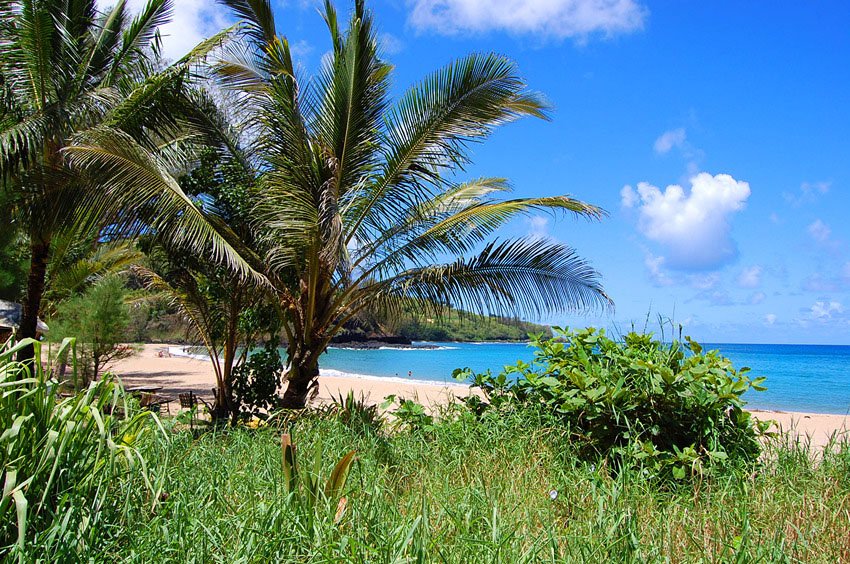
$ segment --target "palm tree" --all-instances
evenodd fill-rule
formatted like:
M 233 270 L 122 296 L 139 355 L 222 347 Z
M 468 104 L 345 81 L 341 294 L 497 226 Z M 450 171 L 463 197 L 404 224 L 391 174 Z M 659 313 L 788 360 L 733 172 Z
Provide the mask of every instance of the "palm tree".
M 267 286 L 262 286 L 230 269 L 211 263 L 206 259 L 158 237 L 147 237 L 141 242 L 148 259 L 136 265 L 132 269 L 148 289 L 165 299 L 179 311 L 196 337 L 207 350 L 216 380 L 215 399 L 211 414 L 215 420 L 229 419 L 235 423 L 240 415 L 238 402 L 234 394 L 236 376 L 244 365 L 253 346 L 262 335 L 271 334 L 277 341 L 279 313 Z M 198 197 L 215 210 L 215 218 L 224 222 L 238 238 L 242 254 L 256 262 L 250 250 L 253 243 L 251 225 L 251 197 L 254 187 L 240 160 L 232 161 L 208 150 L 202 157 L 200 165 L 180 180 L 185 193 Z M 212 110 L 207 116 L 215 116 Z
M 136 247 L 133 241 L 124 239 L 101 241 L 98 232 L 83 232 L 79 230 L 64 230 L 55 234 L 51 247 L 51 258 L 46 277 L 42 302 L 39 309 L 41 316 L 47 319 L 56 315 L 58 306 L 65 300 L 83 293 L 93 285 L 102 279 L 115 277 L 127 271 L 130 266 L 143 260 L 144 256 Z
M 97 11 L 95 0 L 0 0 L 0 169 L 4 190 L 11 195 L 16 217 L 29 236 L 31 257 L 19 337 L 34 337 L 53 238 L 62 231 L 85 226 L 94 229 L 108 225 L 124 234 L 152 229 L 201 249 L 212 247 L 214 254 L 246 269 L 237 254 L 174 183 L 150 182 L 186 161 L 193 141 L 191 115 L 197 106 L 187 86 L 197 63 L 228 36 L 232 30 L 225 30 L 171 66 L 160 69 L 158 27 L 170 18 L 172 0 L 149 0 L 137 16 L 131 17 L 123 0 L 102 14 Z M 121 175 L 116 174 L 116 161 L 121 163 Z
M 278 36 L 268 0 L 222 0 L 244 19 L 245 40 L 216 66 L 224 87 L 236 91 L 252 109 L 248 153 L 254 155 L 259 188 L 255 211 L 270 278 L 275 285 L 285 313 L 289 381 L 284 400 L 289 407 L 303 407 L 319 375 L 319 357 L 347 321 L 369 306 L 395 310 L 414 305 L 422 311 L 456 307 L 484 313 L 503 314 L 584 311 L 610 305 L 597 273 L 569 247 L 558 242 L 537 239 L 489 240 L 494 231 L 516 216 L 539 210 L 564 210 L 593 220 L 602 216 L 600 209 L 566 196 L 537 198 L 499 199 L 510 189 L 505 179 L 486 178 L 459 183 L 456 178 L 470 160 L 469 145 L 485 139 L 495 127 L 525 116 L 546 118 L 546 107 L 540 97 L 527 91 L 511 60 L 492 54 L 472 54 L 451 63 L 408 90 L 394 105 L 388 98 L 391 67 L 381 59 L 373 19 L 362 0 L 356 0 L 347 30 L 342 33 L 334 6 L 327 0 L 323 12 L 334 50 L 314 80 L 303 80 L 295 71 L 287 39 Z

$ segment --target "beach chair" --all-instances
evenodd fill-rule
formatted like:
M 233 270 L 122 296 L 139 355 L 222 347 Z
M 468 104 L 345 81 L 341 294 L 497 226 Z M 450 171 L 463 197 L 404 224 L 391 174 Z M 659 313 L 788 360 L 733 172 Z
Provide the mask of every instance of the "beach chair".
M 181 409 L 190 409 L 190 427 L 193 431 L 194 415 L 194 411 L 197 407 L 200 404 L 204 405 L 209 412 L 210 408 L 208 403 L 198 396 L 194 394 L 191 390 L 190 392 L 182 393 L 178 394 L 178 397 Z
M 157 413 L 161 412 L 162 406 L 165 406 L 168 414 L 170 415 L 170 404 L 174 399 L 165 396 L 161 396 L 154 393 L 142 393 L 139 399 L 141 408 Z

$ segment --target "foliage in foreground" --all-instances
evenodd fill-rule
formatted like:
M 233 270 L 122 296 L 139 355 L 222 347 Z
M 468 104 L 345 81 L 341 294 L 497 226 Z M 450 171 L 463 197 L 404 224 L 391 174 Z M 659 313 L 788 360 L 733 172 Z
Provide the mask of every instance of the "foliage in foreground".
M 108 375 L 74 395 L 65 398 L 61 393 L 63 386 L 43 370 L 40 361 L 33 365 L 13 361 L 14 354 L 26 346 L 33 346 L 39 359 L 42 344 L 26 339 L 0 353 L 0 452 L 3 475 L 3 493 L 0 499 L 0 556 L 17 556 L 25 559 L 34 552 L 49 561 L 61 561 L 71 553 L 89 551 L 103 533 L 102 526 L 113 524 L 115 515 L 130 504 L 143 502 L 136 496 L 144 492 L 145 462 L 136 446 L 141 434 L 153 430 L 147 423 L 147 414 L 130 414 L 118 383 Z M 59 354 L 65 356 L 73 346 L 73 340 L 65 340 Z
M 850 444 L 830 444 L 819 458 L 804 443 L 768 439 L 762 464 L 745 473 L 736 468 L 659 488 L 659 481 L 628 465 L 615 471 L 609 464 L 583 462 L 579 446 L 565 429 L 530 409 L 477 414 L 457 403 L 432 414 L 426 425 L 392 423 L 351 396 L 331 405 L 296 414 L 282 413 L 257 429 L 215 427 L 199 436 L 185 431 L 185 426 L 167 420 L 171 434 L 148 433 L 138 446 L 147 461 L 147 475 L 157 494 L 142 497 L 143 485 L 129 472 L 113 472 L 97 491 L 102 510 L 84 542 L 55 542 L 51 534 L 38 535 L 28 546 L 28 557 L 62 561 L 183 562 L 596 562 L 712 561 L 835 562 L 850 557 L 846 520 L 850 504 Z M 90 501 L 68 497 L 75 512 L 85 511 Z M 47 529 L 75 534 L 73 525 Z
M 846 525 L 850 487 L 850 449 L 846 443 L 828 451 L 818 463 L 804 444 L 770 442 L 763 465 L 756 473 L 733 472 L 665 489 L 633 468 L 614 473 L 609 466 L 582 463 L 567 435 L 521 414 L 475 418 L 468 411 L 442 415 L 426 435 L 419 430 L 370 433 L 345 425 L 338 409 L 309 413 L 285 426 L 309 461 L 318 453 L 321 464 L 308 464 L 307 472 L 329 476 L 334 465 L 354 449 L 356 456 L 343 492 L 346 503 L 342 514 L 334 503 L 311 506 L 308 498 L 290 493 L 281 460 L 280 430 L 272 426 L 211 432 L 195 440 L 187 433 L 176 434 L 170 443 L 154 443 L 148 456 L 169 498 L 154 511 L 137 505 L 121 535 L 100 550 L 125 562 L 606 562 L 707 561 L 834 562 L 850 556 Z
M 585 458 L 600 456 L 615 463 L 638 467 L 652 476 L 681 479 L 714 471 L 730 464 L 754 463 L 760 454 L 759 438 L 766 430 L 769 423 L 758 423 L 744 408 L 743 394 L 750 390 L 763 390 L 764 378 L 749 379 L 747 367 L 736 371 L 731 361 L 716 351 L 704 352 L 699 344 L 691 340 L 666 344 L 649 334 L 629 333 L 621 342 L 608 338 L 603 330 L 590 328 L 577 331 L 556 330 L 556 339 L 534 338 L 535 358 L 531 363 L 520 362 L 494 377 L 489 373 L 472 375 L 468 370 L 456 370 L 455 377 L 465 380 L 471 377 L 473 386 L 483 392 L 485 403 L 474 394 L 465 401 L 479 412 L 489 408 L 498 410 L 537 409 L 551 415 L 568 429 Z

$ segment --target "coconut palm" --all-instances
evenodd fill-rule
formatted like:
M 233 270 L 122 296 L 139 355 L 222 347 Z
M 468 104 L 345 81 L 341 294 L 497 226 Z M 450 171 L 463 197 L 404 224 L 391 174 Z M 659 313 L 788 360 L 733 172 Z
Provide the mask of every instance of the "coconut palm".
M 19 336 L 34 336 L 53 239 L 59 232 L 84 225 L 94 227 L 108 225 L 125 233 L 147 229 L 190 243 L 243 266 L 235 252 L 175 184 L 151 183 L 150 178 L 182 164 L 194 137 L 188 134 L 196 104 L 187 85 L 197 62 L 223 41 L 229 30 L 198 46 L 192 53 L 164 69 L 159 61 L 158 26 L 168 21 L 172 0 L 149 0 L 134 18 L 129 14 L 125 0 L 117 0 L 113 8 L 98 13 L 95 0 L 0 0 L 0 174 L 5 192 L 12 194 L 16 219 L 26 231 L 30 241 L 31 261 Z M 122 163 L 120 176 L 116 175 L 115 162 Z
M 527 91 L 512 61 L 494 54 L 466 55 L 424 79 L 392 104 L 388 96 L 391 67 L 381 59 L 372 14 L 357 0 L 346 31 L 341 31 L 337 13 L 329 1 L 323 10 L 333 48 L 316 78 L 306 81 L 296 72 L 287 40 L 278 35 L 268 0 L 222 0 L 244 19 L 245 39 L 216 67 L 224 87 L 236 91 L 250 108 L 249 141 L 260 188 L 255 211 L 267 265 L 285 311 L 289 381 L 284 400 L 289 407 L 303 407 L 319 375 L 319 357 L 347 321 L 366 308 L 440 310 L 448 306 L 492 314 L 547 314 L 605 307 L 610 303 L 600 284 L 599 275 L 568 246 L 554 241 L 529 238 L 490 240 L 494 231 L 516 216 L 532 212 L 564 210 L 593 220 L 603 215 L 598 208 L 566 196 L 504 199 L 509 187 L 504 179 L 484 178 L 463 182 L 456 179 L 470 160 L 469 145 L 485 139 L 495 127 L 525 116 L 546 118 L 546 106 L 539 96 Z
M 141 242 L 148 259 L 133 266 L 133 271 L 150 291 L 169 302 L 181 313 L 193 335 L 208 352 L 216 381 L 215 398 L 211 413 L 213 419 L 236 421 L 239 415 L 239 403 L 234 395 L 236 377 L 246 362 L 253 346 L 261 336 L 279 334 L 276 329 L 280 316 L 267 286 L 262 286 L 230 269 L 212 263 L 204 257 L 157 237 L 147 237 Z M 256 261 L 249 249 L 253 244 L 250 216 L 251 208 L 252 179 L 241 164 L 245 157 L 235 160 L 223 159 L 214 151 L 209 150 L 202 156 L 199 166 L 179 180 L 186 193 L 203 198 L 204 203 L 215 210 L 215 218 L 226 223 L 240 241 L 244 255 Z
M 51 318 L 56 315 L 58 306 L 64 301 L 84 292 L 101 279 L 115 277 L 127 271 L 131 265 L 139 263 L 144 257 L 133 241 L 124 239 L 101 241 L 98 232 L 85 233 L 79 230 L 66 230 L 54 235 L 51 250 L 51 258 L 46 277 L 44 293 L 40 309 L 42 317 Z

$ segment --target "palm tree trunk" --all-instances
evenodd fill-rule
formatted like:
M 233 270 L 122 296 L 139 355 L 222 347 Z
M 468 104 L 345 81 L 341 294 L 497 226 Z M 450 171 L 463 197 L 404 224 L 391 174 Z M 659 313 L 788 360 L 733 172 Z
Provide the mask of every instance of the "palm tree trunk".
M 232 388 L 233 370 L 236 351 L 235 334 L 232 334 L 230 342 L 225 347 L 223 373 L 222 382 L 217 391 L 216 405 L 221 411 L 222 418 L 229 417 L 232 425 L 237 425 L 239 414 L 239 410 L 234 401 Z
M 288 385 L 282 400 L 283 407 L 290 409 L 301 409 L 305 407 L 312 391 L 318 384 L 319 371 L 318 360 L 321 351 L 305 350 L 299 346 L 290 344 L 288 348 L 289 362 L 289 370 L 287 374 Z
M 31 262 L 27 282 L 27 290 L 22 313 L 18 330 L 19 339 L 28 338 L 36 338 L 40 305 L 44 292 L 47 268 L 50 249 L 50 237 L 41 237 L 31 236 Z M 34 359 L 34 349 L 31 345 L 21 350 L 18 355 L 18 360 L 25 362 Z

